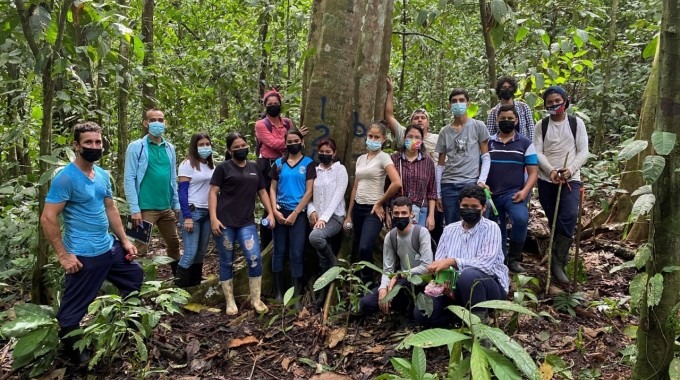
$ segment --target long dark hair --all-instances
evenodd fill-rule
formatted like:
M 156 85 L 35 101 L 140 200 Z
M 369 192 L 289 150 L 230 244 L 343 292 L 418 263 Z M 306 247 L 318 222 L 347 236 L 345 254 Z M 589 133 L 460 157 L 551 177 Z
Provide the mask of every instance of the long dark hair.
M 240 139 L 241 139 L 247 142 L 246 138 L 239 132 L 238 131 L 234 131 L 230 133 L 229 133 L 226 139 L 226 144 L 227 144 L 225 152 L 225 161 L 232 159 L 232 156 L 230 152 L 231 148 L 231 146 L 234 142 L 235 140 Z
M 407 135 L 410 130 L 417 130 L 421 135 L 421 145 L 419 149 L 421 153 L 425 153 L 425 147 L 423 139 L 424 139 L 424 132 L 422 128 L 418 125 L 413 125 L 414 124 L 407 126 L 407 127 L 404 132 L 404 141 L 405 143 L 406 138 L 405 136 Z M 405 144 L 401 146 L 401 151 L 404 152 L 406 148 Z
M 207 139 L 210 143 L 212 148 L 212 142 L 208 134 L 203 132 L 199 132 L 192 135 L 190 142 L 188 159 L 191 165 L 195 170 L 200 171 L 200 162 L 201 158 L 198 154 L 198 142 L 202 139 Z M 210 169 L 214 169 L 214 162 L 211 154 L 206 160 L 208 165 Z

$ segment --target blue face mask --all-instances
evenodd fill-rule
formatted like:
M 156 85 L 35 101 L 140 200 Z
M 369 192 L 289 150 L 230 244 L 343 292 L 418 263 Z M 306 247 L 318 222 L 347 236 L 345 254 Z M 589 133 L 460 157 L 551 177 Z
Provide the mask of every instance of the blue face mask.
M 209 146 L 200 146 L 202 147 L 198 147 L 197 152 L 198 150 L 198 155 L 203 159 L 207 159 L 212 153 L 212 148 Z
M 163 123 L 155 121 L 148 124 L 148 128 L 149 132 L 152 136 L 157 137 L 161 136 L 164 132 L 165 130 L 165 126 Z
M 467 104 L 465 103 L 455 103 L 451 105 L 451 110 L 453 114 L 454 117 L 460 117 L 466 114 L 467 108 Z
M 381 149 L 382 147 L 382 141 L 380 141 L 368 140 L 367 138 L 366 143 L 367 149 L 370 151 L 377 151 Z

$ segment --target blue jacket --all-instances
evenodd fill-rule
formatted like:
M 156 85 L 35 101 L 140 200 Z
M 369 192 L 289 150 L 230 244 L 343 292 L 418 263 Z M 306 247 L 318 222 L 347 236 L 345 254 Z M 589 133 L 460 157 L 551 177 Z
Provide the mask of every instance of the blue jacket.
M 148 139 L 145 135 L 143 138 L 134 141 L 128 145 L 126 152 L 124 178 L 124 190 L 130 213 L 137 213 L 141 212 L 138 197 L 141 184 L 148 166 Z M 172 169 L 170 175 L 170 179 L 172 190 L 172 197 L 171 206 L 175 211 L 180 209 L 177 190 L 176 156 L 175 147 L 163 138 L 165 144 L 165 148 L 169 158 Z

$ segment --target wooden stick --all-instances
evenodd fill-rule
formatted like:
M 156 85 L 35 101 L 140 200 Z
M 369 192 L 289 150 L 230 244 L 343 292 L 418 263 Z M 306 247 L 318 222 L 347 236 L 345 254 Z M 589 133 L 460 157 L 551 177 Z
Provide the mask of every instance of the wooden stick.
M 556 201 L 550 238 L 548 247 L 547 274 L 545 293 L 547 295 L 549 292 L 551 276 L 552 250 L 556 228 L 558 214 L 561 197 L 561 193 L 563 185 L 563 182 L 559 182 L 558 191 Z M 569 154 L 568 151 L 564 162 L 563 168 L 566 167 Z
M 331 301 L 334 294 L 335 288 L 335 281 L 333 281 L 329 286 L 329 287 L 324 304 L 323 311 L 322 326 L 325 326 L 327 323 L 329 312 Z
M 584 198 L 585 197 L 583 184 L 581 186 L 579 196 L 579 206 L 577 224 L 577 229 L 575 239 L 575 254 L 574 258 L 573 273 L 572 288 L 575 292 L 577 286 L 578 264 L 579 259 L 580 245 L 582 230 L 582 218 Z

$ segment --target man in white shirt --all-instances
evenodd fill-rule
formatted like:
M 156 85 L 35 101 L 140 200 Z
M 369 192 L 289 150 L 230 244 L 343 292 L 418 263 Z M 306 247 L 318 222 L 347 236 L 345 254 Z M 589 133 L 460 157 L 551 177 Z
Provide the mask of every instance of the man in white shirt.
M 538 188 L 539 194 L 539 200 L 549 221 L 549 225 L 552 226 L 557 200 L 558 189 L 562 184 L 554 242 L 552 248 L 551 270 L 557 281 L 564 283 L 570 282 L 565 274 L 564 268 L 568 262 L 569 250 L 576 225 L 579 203 L 579 194 L 582 185 L 580 179 L 580 169 L 585 163 L 588 157 L 588 135 L 583 120 L 575 116 L 567 115 L 566 110 L 569 106 L 569 101 L 565 90 L 558 86 L 551 86 L 543 94 L 544 105 L 550 115 L 536 124 L 535 130 L 534 145 L 538 156 L 539 170 Z M 567 159 L 565 167 L 565 156 Z

